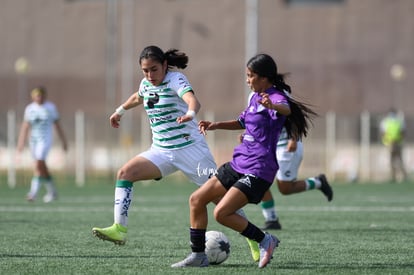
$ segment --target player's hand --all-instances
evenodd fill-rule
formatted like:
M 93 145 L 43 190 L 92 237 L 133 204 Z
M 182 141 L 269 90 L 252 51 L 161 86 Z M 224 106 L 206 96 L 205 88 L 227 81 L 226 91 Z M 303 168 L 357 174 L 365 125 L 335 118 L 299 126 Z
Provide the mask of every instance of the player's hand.
M 23 152 L 24 146 L 25 145 L 18 144 L 17 148 L 16 149 L 17 154 L 21 154 Z
M 199 130 L 201 134 L 206 135 L 206 131 L 208 130 L 212 130 L 216 129 L 212 126 L 214 126 L 214 123 L 213 122 L 201 120 L 198 124 Z
M 287 151 L 290 152 L 295 152 L 297 149 L 297 142 L 295 140 L 291 139 L 288 142 L 287 147 Z
M 116 113 L 116 112 L 112 114 L 110 118 L 110 123 L 113 128 L 119 128 L 120 125 L 121 115 L 117 114 L 119 113 Z
M 16 154 L 15 155 L 15 162 L 18 167 L 21 163 L 22 161 L 22 151 L 17 150 Z
M 193 117 L 189 115 L 185 115 L 178 117 L 176 121 L 177 121 L 178 125 L 179 124 L 190 121 L 194 118 Z
M 68 146 L 66 142 L 65 141 L 62 145 L 62 147 L 65 153 L 66 152 L 68 151 Z
M 269 94 L 265 93 L 266 92 L 261 92 L 260 95 L 262 97 L 261 100 L 258 100 L 258 104 L 259 103 L 265 107 L 269 109 L 272 109 L 273 108 L 273 104 L 269 97 Z

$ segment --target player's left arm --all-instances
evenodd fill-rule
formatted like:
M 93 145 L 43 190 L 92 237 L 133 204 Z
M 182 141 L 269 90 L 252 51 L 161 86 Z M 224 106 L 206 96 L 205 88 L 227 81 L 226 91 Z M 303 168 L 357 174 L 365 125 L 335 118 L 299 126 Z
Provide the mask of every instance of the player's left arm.
M 263 92 L 259 94 L 262 97 L 259 101 L 260 104 L 269 109 L 275 110 L 279 113 L 285 116 L 287 116 L 291 114 L 291 110 L 289 105 L 290 104 L 273 102 L 268 93 Z
M 68 150 L 68 146 L 66 138 L 63 130 L 58 119 L 54 122 L 55 128 L 62 143 L 63 150 L 66 151 Z
M 193 91 L 188 91 L 181 97 L 188 106 L 188 110 L 186 114 L 177 118 L 177 122 L 180 123 L 186 122 L 192 120 L 199 111 L 201 107 L 201 106 L 198 100 L 194 94 Z

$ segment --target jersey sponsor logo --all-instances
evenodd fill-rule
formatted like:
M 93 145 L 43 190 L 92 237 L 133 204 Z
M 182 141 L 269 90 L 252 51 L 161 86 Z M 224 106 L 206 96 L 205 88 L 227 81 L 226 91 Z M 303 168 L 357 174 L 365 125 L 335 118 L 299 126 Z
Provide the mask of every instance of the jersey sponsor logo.
M 144 80 L 143 87 L 143 91 L 144 93 L 149 91 L 158 92 L 162 92 L 166 85 L 167 86 L 170 82 L 170 80 L 167 81 L 162 83 L 158 86 L 154 86 L 151 82 L 145 81 Z
M 159 115 L 165 112 L 165 110 L 161 109 L 150 109 L 152 110 L 147 110 L 148 115 L 150 116 Z
M 173 119 L 173 116 L 171 115 L 166 115 L 168 116 L 158 117 L 151 117 L 150 119 L 150 123 L 151 125 L 157 123 L 167 121 L 169 121 Z
M 131 187 L 127 187 L 123 190 L 125 190 L 126 195 L 124 199 L 122 201 L 119 199 L 116 200 L 115 203 L 117 205 L 121 204 L 122 206 L 121 212 L 121 216 L 125 216 L 128 217 L 128 211 L 130 207 L 132 199 L 132 189 Z

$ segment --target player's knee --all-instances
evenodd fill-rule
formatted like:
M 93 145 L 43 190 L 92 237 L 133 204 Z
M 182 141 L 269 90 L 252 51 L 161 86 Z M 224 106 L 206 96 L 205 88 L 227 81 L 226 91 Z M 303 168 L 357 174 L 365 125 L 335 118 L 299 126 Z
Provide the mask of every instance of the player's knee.
M 205 206 L 199 195 L 195 192 L 196 193 L 191 194 L 189 198 L 189 202 L 190 208 L 195 209 L 197 209 L 201 207 Z
M 127 179 L 131 178 L 129 176 L 128 170 L 123 167 L 119 169 L 117 173 L 117 179 Z
M 213 215 L 216 221 L 220 223 L 223 223 L 221 222 L 222 216 L 222 215 L 219 209 L 216 208 L 218 207 L 216 207 L 213 212 Z
M 227 216 L 222 209 L 221 209 L 217 207 L 215 207 L 213 214 L 216 221 L 220 223 L 220 224 L 224 224 Z

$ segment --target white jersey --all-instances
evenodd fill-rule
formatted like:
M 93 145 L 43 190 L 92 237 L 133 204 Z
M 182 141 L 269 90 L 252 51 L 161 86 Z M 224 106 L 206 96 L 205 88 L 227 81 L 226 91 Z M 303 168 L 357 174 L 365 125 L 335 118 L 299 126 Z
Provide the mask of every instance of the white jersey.
M 179 72 L 167 72 L 163 82 L 158 86 L 154 86 L 144 78 L 141 82 L 139 87 L 138 94 L 143 100 L 145 109 L 148 115 L 152 134 L 152 144 L 160 149 L 171 150 L 183 148 L 197 142 L 205 142 L 204 137 L 199 133 L 198 124 L 195 118 L 188 122 L 178 124 L 176 120 L 179 117 L 185 115 L 188 109 L 188 105 L 182 100 L 182 96 L 186 93 L 193 90 L 185 75 Z
M 278 149 L 282 150 L 282 147 L 287 147 L 287 146 L 289 139 L 288 134 L 285 127 L 283 127 L 281 132 L 279 138 L 277 145 L 277 149 Z
M 289 140 L 289 138 L 285 127 L 283 127 L 277 146 L 276 153 L 277 159 L 279 166 L 279 170 L 277 171 L 276 178 L 279 180 L 288 181 L 292 181 L 296 180 L 301 162 L 303 158 L 303 145 L 301 141 L 297 141 L 297 146 L 296 151 L 292 152 L 287 152 L 287 147 Z
M 53 138 L 53 125 L 55 121 L 59 119 L 59 115 L 55 105 L 51 101 L 47 101 L 40 105 L 34 102 L 28 105 L 25 109 L 24 116 L 24 120 L 28 122 L 31 127 L 30 142 L 38 142 L 51 143 Z

